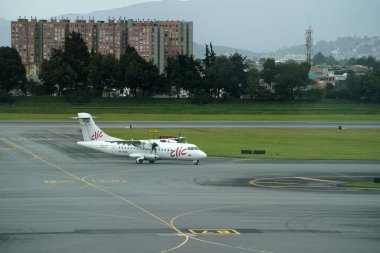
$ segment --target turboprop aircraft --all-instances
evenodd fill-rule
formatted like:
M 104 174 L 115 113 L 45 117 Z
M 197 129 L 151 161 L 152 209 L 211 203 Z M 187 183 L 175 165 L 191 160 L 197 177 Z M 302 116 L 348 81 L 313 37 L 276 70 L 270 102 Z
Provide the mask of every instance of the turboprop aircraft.
M 74 117 L 79 120 L 84 141 L 77 142 L 79 145 L 96 150 L 114 155 L 125 156 L 136 159 L 136 163 L 140 164 L 144 161 L 149 161 L 149 163 L 153 163 L 157 160 L 162 160 L 166 159 L 175 160 L 192 160 L 194 165 L 198 165 L 199 160 L 206 158 L 208 156 L 194 144 L 180 143 L 183 138 L 156 139 L 146 140 L 124 140 L 110 136 L 103 132 L 95 123 L 91 115 L 87 113 L 78 113 L 78 117 Z

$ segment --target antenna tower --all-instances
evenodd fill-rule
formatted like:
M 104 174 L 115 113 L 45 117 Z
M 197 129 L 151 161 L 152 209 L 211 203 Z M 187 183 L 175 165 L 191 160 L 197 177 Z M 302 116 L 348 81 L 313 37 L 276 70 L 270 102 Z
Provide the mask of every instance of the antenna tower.
M 306 61 L 311 64 L 312 64 L 312 54 L 313 36 L 313 32 L 311 28 L 311 26 L 309 26 L 305 33 L 306 43 Z

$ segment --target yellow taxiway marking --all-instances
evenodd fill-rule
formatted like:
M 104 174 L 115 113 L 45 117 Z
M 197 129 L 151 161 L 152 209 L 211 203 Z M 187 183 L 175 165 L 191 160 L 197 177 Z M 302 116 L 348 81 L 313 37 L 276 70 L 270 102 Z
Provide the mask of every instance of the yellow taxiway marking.
M 16 148 L 0 148 L 0 151 L 12 151 L 16 150 Z
M 261 184 L 263 183 L 259 180 L 269 180 L 269 178 L 264 178 L 266 179 L 254 179 L 250 181 L 249 180 L 249 184 L 254 186 L 266 188 L 280 188 L 289 187 L 289 185 L 284 185 L 283 183 L 279 182 L 274 182 L 272 183 L 277 185 L 276 186 L 272 185 L 270 185 L 270 182 L 264 182 L 264 184 Z M 267 184 L 269 185 L 264 185 Z
M 208 244 L 227 248 L 233 249 L 234 251 L 239 250 L 251 252 L 268 253 L 273 253 L 273 252 L 255 249 L 247 248 L 220 243 L 215 242 L 195 237 L 191 237 L 187 238 L 190 239 Z M 229 206 L 213 208 L 203 209 L 199 210 L 195 210 L 183 213 L 176 216 L 171 219 L 170 224 L 175 227 L 175 221 L 179 218 L 189 215 L 204 212 L 215 210 L 225 209 L 230 208 L 241 206 L 248 206 L 246 205 L 237 205 L 239 206 L 233 205 L 235 206 Z M 163 251 L 163 252 L 167 252 L 173 250 L 174 248 L 167 251 Z
M 237 230 L 233 229 L 188 229 L 189 232 L 193 234 L 212 235 L 240 235 L 240 234 Z
M 94 184 L 120 184 L 127 183 L 127 180 L 123 179 L 90 179 L 92 180 L 87 180 L 87 182 L 90 182 Z
M 328 180 L 316 178 L 304 177 L 295 177 L 295 178 L 308 181 L 326 182 L 331 183 L 329 182 L 334 183 L 345 183 L 341 181 Z
M 17 145 L 12 142 L 9 141 L 5 138 L 0 138 L 0 140 L 2 140 L 5 144 L 9 146 L 11 148 L 3 148 L 3 149 L 8 151 L 9 150 L 15 150 L 17 149 Z
M 73 180 L 44 180 L 43 182 L 46 184 L 66 184 L 75 183 L 75 181 Z
M 297 179 L 307 181 L 312 181 L 330 183 L 345 183 L 342 181 L 338 181 L 322 179 L 318 178 L 304 177 L 279 177 L 275 178 L 260 178 L 249 181 L 249 184 L 256 186 L 262 187 L 275 188 L 294 188 L 305 187 L 309 188 L 318 187 L 322 187 L 320 186 L 296 186 L 301 184 L 297 183 L 288 182 L 274 181 L 276 180 Z
M 91 180 L 87 180 L 87 182 L 90 182 L 94 184 L 118 184 L 127 183 L 127 180 L 123 179 L 101 179 L 97 180 L 93 179 Z M 44 180 L 43 183 L 48 184 L 66 184 L 75 183 L 75 181 L 73 180 Z

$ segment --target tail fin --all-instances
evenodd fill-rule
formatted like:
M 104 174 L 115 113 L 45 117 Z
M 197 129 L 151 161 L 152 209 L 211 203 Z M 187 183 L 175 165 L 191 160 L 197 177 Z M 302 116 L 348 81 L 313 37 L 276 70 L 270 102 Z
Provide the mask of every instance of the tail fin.
M 119 141 L 122 139 L 115 138 L 108 135 L 101 130 L 95 123 L 91 115 L 87 113 L 78 113 L 78 117 L 75 117 L 79 120 L 83 137 L 84 141 Z

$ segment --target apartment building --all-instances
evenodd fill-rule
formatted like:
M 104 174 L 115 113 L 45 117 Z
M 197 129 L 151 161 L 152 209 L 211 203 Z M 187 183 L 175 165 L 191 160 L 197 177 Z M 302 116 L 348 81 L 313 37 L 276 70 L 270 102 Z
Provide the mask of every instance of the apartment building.
M 89 51 L 89 52 L 93 51 L 97 51 L 98 36 L 97 25 L 97 24 L 94 19 L 90 19 L 86 22 L 85 20 L 81 19 L 78 18 L 75 22 L 69 22 L 68 24 L 68 28 L 69 32 L 74 31 L 81 34 L 82 37 L 86 44 Z
M 34 63 L 39 62 L 40 58 L 41 38 L 41 34 L 39 22 L 35 19 L 27 20 L 29 19 L 21 19 L 21 18 L 16 21 L 11 21 L 12 43 L 12 47 L 16 49 L 19 53 L 24 64 L 30 63 Z
M 104 55 L 109 54 L 114 54 L 118 59 L 124 51 L 126 47 L 127 33 L 127 24 L 124 20 L 120 20 L 116 21 L 112 19 L 109 19 L 108 22 L 100 21 L 97 24 L 97 30 L 98 34 L 97 43 L 97 49 L 94 51 Z
M 58 20 L 54 18 L 48 21 L 44 20 L 40 20 L 42 27 L 42 54 L 43 59 L 49 59 L 50 56 L 53 49 L 60 48 L 64 48 L 65 39 L 69 34 L 68 26 L 70 22 L 68 19 L 64 19 Z
M 159 69 L 162 74 L 168 58 L 175 57 L 179 54 L 192 55 L 193 51 L 193 22 L 175 21 L 128 20 L 122 19 L 116 20 L 111 18 L 106 21 L 95 21 L 94 19 L 84 20 L 79 18 L 73 22 L 67 19 L 62 19 L 58 20 L 54 18 L 49 20 L 25 19 L 20 18 L 16 21 L 12 21 L 11 25 L 12 37 L 12 47 L 16 48 L 21 56 L 24 65 L 37 64 L 41 64 L 43 59 L 49 59 L 53 48 L 57 48 L 64 47 L 64 41 L 71 31 L 75 31 L 81 34 L 90 52 L 97 52 L 101 54 L 112 54 L 119 58 L 125 51 L 127 45 L 134 47 L 139 54 L 147 61 L 152 61 Z

